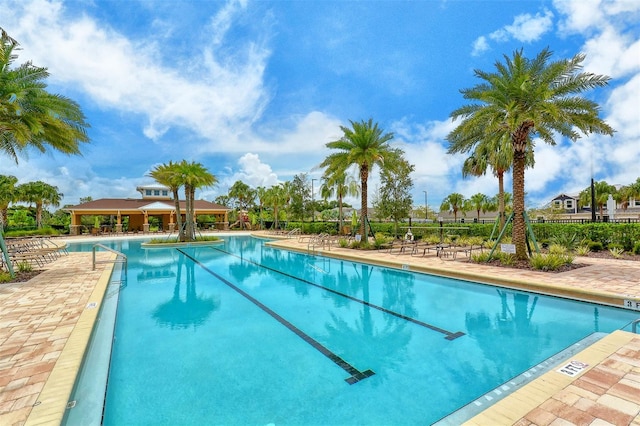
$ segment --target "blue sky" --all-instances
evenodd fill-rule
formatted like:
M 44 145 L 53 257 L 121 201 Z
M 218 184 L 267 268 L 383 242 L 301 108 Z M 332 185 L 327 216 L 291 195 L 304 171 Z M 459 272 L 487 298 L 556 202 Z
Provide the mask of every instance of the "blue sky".
M 556 147 L 537 142 L 534 168 L 526 171 L 527 208 L 543 205 L 559 192 L 576 193 L 588 186 L 592 177 L 614 184 L 630 184 L 640 175 L 640 0 L 476 1 L 381 1 L 217 1 L 121 0 L 115 1 L 0 0 L 0 25 L 22 45 L 16 64 L 28 61 L 49 68 L 49 89 L 78 101 L 90 122 L 90 144 L 83 144 L 81 157 L 32 152 L 16 166 L 8 157 L 0 158 L 0 174 L 14 175 L 22 182 L 41 180 L 57 186 L 64 195 L 63 204 L 77 204 L 81 197 L 106 198 L 139 197 L 135 186 L 154 183 L 146 174 L 158 164 L 185 159 L 202 163 L 220 180 L 217 187 L 199 191 L 196 197 L 212 200 L 239 179 L 252 186 L 270 186 L 304 172 L 317 179 L 322 172 L 314 168 L 330 153 L 324 144 L 341 137 L 340 125 L 371 118 L 386 131 L 395 133 L 392 145 L 403 149 L 415 169 L 413 194 L 415 206 L 424 206 L 424 190 L 431 208 L 437 208 L 445 196 L 456 191 L 468 197 L 479 192 L 492 196 L 497 193 L 497 181 L 490 173 L 485 177 L 462 179 L 460 169 L 465 157 L 447 155 L 446 135 L 456 126 L 449 118 L 451 111 L 465 103 L 459 91 L 479 83 L 472 70 L 493 71 L 495 62 L 521 48 L 531 58 L 548 46 L 556 59 L 586 54 L 585 71 L 612 76 L 610 86 L 587 94 L 602 106 L 602 117 L 618 131 L 614 137 L 591 136 L 572 143 L 558 138 Z M 376 168 L 369 182 L 370 194 L 379 182 Z

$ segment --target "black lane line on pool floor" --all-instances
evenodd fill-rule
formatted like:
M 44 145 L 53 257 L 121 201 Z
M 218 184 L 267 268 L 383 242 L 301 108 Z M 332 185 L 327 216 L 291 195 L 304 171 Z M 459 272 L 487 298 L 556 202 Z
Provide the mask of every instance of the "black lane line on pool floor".
M 457 338 L 465 335 L 466 334 L 460 331 L 454 333 L 416 319 L 371 303 L 366 301 L 315 283 L 258 263 L 252 260 L 241 257 L 216 247 L 207 247 L 238 258 L 242 260 L 291 278 L 295 279 L 304 283 L 321 289 L 375 309 L 413 323 L 443 334 L 445 335 L 445 339 L 451 341 Z
M 351 375 L 345 381 L 350 384 L 354 384 L 375 374 L 372 370 L 368 369 L 364 371 L 359 370 L 350 364 L 298 328 L 265 305 L 232 283 L 210 269 L 196 259 L 178 248 L 177 251 L 184 255 L 212 275 L 253 303 L 301 338 L 331 360 L 337 365 Z

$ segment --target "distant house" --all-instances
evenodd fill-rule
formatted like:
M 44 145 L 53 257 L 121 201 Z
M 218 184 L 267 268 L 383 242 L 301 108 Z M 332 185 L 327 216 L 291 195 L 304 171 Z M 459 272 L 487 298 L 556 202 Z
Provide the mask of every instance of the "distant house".
M 555 210 L 554 215 L 559 215 L 563 219 L 591 219 L 592 214 L 590 205 L 579 206 L 579 195 L 566 194 L 562 193 L 553 198 L 546 207 L 551 207 Z M 616 202 L 614 211 L 610 212 L 605 204 L 603 211 L 604 218 L 600 218 L 600 210 L 596 205 L 596 215 L 598 220 L 607 220 L 612 219 L 611 215 L 613 212 L 613 218 L 621 220 L 630 219 L 640 219 L 640 200 L 636 200 L 632 198 L 623 202 Z
M 590 206 L 585 206 L 582 208 L 579 208 L 579 195 L 570 195 L 562 193 L 557 196 L 551 200 L 550 205 L 554 210 L 561 211 L 567 214 L 577 214 L 580 209 L 590 212 Z
M 80 218 L 87 215 L 94 216 L 113 216 L 115 221 L 115 228 L 109 231 L 121 232 L 125 231 L 149 233 L 149 217 L 158 217 L 161 225 L 161 230 L 171 232 L 175 231 L 176 219 L 175 204 L 169 188 L 158 186 L 144 186 L 136 188 L 142 195 L 142 199 L 100 199 L 65 208 L 71 215 L 70 234 L 75 235 L 81 234 L 83 226 Z M 228 229 L 228 213 L 230 209 L 221 205 L 203 200 L 195 200 L 194 205 L 196 220 L 198 215 L 206 215 L 215 217 L 216 228 Z M 182 200 L 179 202 L 183 220 L 186 209 L 186 202 Z M 123 218 L 128 218 L 128 229 L 123 229 Z

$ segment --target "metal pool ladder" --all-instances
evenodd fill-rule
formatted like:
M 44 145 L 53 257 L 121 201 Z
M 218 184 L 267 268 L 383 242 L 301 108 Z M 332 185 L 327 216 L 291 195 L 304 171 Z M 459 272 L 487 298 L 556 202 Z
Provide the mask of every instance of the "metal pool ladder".
M 121 264 L 123 265 L 124 275 L 124 280 L 120 283 L 126 282 L 127 276 L 127 256 L 123 253 L 106 246 L 102 244 L 98 243 L 93 245 L 93 270 L 95 270 L 96 264 L 108 263 Z M 98 261 L 96 259 L 96 252 L 97 248 L 101 248 L 116 254 L 116 260 Z
M 637 333 L 637 328 L 639 323 L 640 325 L 640 318 L 635 320 L 631 322 L 632 326 L 632 331 L 634 334 Z

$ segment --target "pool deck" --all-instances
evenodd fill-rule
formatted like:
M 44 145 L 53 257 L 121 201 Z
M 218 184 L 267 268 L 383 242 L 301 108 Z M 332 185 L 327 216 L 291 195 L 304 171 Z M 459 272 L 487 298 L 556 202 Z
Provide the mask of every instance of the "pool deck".
M 44 272 L 25 283 L 0 284 L 0 425 L 58 425 L 62 419 L 112 269 L 112 264 L 99 264 L 92 270 L 91 253 L 70 253 L 47 265 Z M 468 425 L 640 425 L 640 335 L 617 330 L 570 358 L 588 365 L 572 377 L 559 372 L 560 365 L 500 400 L 468 421 Z M 315 250 L 329 256 L 495 284 L 622 307 L 625 302 L 640 303 L 640 262 L 577 257 L 575 262 L 589 266 L 562 273 L 546 273 L 491 267 L 470 263 L 461 258 L 444 260 L 433 255 L 415 256 L 378 251 L 357 251 L 333 246 L 330 250 Z M 296 238 L 278 240 L 271 244 L 292 250 L 308 252 L 308 244 Z M 97 253 L 103 259 L 111 258 L 112 253 Z

